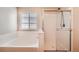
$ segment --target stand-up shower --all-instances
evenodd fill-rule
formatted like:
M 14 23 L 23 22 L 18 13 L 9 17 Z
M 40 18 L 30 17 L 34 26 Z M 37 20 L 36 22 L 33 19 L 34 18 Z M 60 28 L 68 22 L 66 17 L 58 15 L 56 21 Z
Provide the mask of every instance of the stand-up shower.
M 57 8 L 57 10 L 51 10 L 51 9 L 49 10 L 45 10 L 44 17 L 43 26 L 44 26 L 43 30 L 44 28 L 45 37 L 44 35 L 45 39 L 45 50 L 50 50 L 54 51 L 52 50 L 61 51 L 71 51 L 71 10 L 67 9 Z
M 71 17 L 70 19 L 71 15 L 70 11 L 64 11 L 59 8 L 58 7 L 58 11 L 59 11 L 57 15 L 57 19 L 56 26 L 57 30 L 56 28 L 56 47 L 57 51 L 71 51 Z

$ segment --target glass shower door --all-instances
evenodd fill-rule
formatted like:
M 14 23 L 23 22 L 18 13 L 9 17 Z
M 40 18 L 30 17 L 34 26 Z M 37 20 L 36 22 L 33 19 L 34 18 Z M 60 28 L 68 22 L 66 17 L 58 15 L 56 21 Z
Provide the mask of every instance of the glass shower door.
M 70 49 L 70 39 L 71 41 L 70 36 L 71 38 L 70 33 L 70 28 L 71 26 L 70 19 L 71 21 L 70 16 L 70 12 L 63 12 L 63 19 L 62 21 L 62 15 L 60 11 L 58 14 L 58 17 L 56 25 L 57 29 L 56 27 L 56 49 L 59 51 L 69 51 Z M 65 26 L 62 27 L 61 25 L 63 25 L 62 22 L 63 21 L 64 21 Z

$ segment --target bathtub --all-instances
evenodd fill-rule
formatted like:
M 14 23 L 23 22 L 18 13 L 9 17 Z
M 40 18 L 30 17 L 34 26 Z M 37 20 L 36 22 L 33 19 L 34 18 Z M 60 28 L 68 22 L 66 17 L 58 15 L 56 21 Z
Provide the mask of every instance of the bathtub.
M 39 43 L 37 37 L 38 36 L 36 32 L 32 31 L 30 32 L 31 31 L 26 31 L 26 35 L 24 34 L 20 32 L 21 33 L 17 32 L 19 33 L 9 33 L 0 35 L 0 47 L 39 47 Z M 25 40 L 21 39 L 23 40 L 20 40 L 22 35 L 25 35 L 26 39 L 25 37 Z M 25 33 L 25 32 L 24 31 L 24 33 Z M 21 35 L 21 36 L 20 37 L 20 35 Z
M 38 31 L 19 31 L 17 33 L 7 33 L 7 34 L 2 34 L 2 35 L 0 35 L 0 51 L 6 51 L 7 49 L 8 51 L 10 50 L 10 51 L 19 51 L 20 48 L 22 52 L 23 50 L 26 51 L 29 50 L 32 51 L 33 50 L 35 51 L 37 49 L 40 47 L 40 42 L 39 42 L 40 41 L 40 38 L 39 38 L 39 32 Z M 22 48 L 24 48 L 22 49 Z M 4 50 L 5 49 L 5 50 Z M 34 50 L 35 49 L 35 50 Z
M 0 47 L 9 47 L 7 46 L 11 47 L 9 46 L 13 47 L 16 43 L 16 33 L 7 33 L 3 34 L 0 34 Z

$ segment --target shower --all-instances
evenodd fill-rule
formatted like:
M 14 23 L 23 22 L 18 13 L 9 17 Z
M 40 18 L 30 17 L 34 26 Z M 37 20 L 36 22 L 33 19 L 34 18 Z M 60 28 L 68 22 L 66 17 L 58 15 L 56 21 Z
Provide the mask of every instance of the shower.
M 45 39 L 45 50 L 50 50 L 63 51 L 70 51 L 71 49 L 71 10 L 69 9 L 58 8 L 55 10 L 51 9 L 53 10 L 49 9 L 51 10 L 44 10 L 45 13 L 44 14 L 43 28 L 44 29 L 45 37 L 44 35 Z
M 71 23 L 70 16 L 70 12 L 67 12 L 63 10 L 60 9 L 62 8 L 58 8 L 58 12 L 59 11 L 57 15 L 58 15 L 57 20 L 57 25 L 56 29 L 57 27 L 56 34 L 56 39 L 57 37 L 56 42 L 57 46 L 56 49 L 60 51 L 70 51 L 71 49 Z

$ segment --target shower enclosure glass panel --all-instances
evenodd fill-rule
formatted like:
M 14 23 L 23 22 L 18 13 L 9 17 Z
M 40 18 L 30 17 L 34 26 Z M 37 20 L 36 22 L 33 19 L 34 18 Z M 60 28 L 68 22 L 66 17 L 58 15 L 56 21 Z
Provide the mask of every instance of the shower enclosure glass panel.
M 57 16 L 58 20 L 57 18 L 56 28 L 57 26 L 56 31 L 56 44 L 57 48 L 56 46 L 57 50 L 62 51 L 69 51 L 70 49 L 70 27 L 71 23 L 69 22 L 71 22 L 70 15 L 71 17 L 70 12 L 63 12 L 63 16 L 62 17 L 62 12 L 58 12 Z M 61 26 L 63 25 L 63 21 L 65 26 Z
M 51 12 L 53 13 L 45 13 L 44 16 L 44 21 L 43 25 L 44 29 L 44 33 L 45 45 L 45 50 L 56 50 L 56 25 L 57 13 L 55 12 Z

